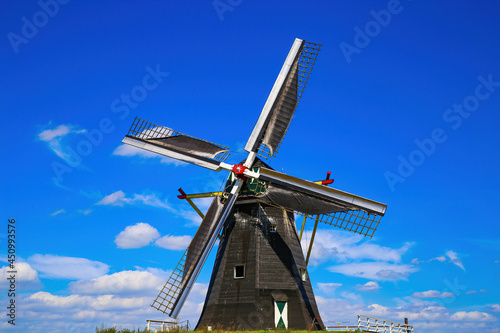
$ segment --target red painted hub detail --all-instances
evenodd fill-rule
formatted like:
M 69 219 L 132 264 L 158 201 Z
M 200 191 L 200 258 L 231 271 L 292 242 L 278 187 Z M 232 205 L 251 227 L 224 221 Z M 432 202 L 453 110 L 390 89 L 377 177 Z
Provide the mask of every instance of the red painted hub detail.
M 234 173 L 237 175 L 243 175 L 245 170 L 248 168 L 242 165 L 234 165 L 232 171 Z

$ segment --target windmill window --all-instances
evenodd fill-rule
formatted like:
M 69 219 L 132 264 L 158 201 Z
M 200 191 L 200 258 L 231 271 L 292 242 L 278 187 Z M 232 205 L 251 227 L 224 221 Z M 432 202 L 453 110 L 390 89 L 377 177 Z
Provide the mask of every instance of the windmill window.
M 234 279 L 241 279 L 245 277 L 245 266 L 243 265 L 236 265 L 238 266 L 234 266 Z
M 271 231 L 269 232 L 277 232 L 277 225 L 275 224 L 270 224 L 269 230 Z
M 302 281 L 305 282 L 306 280 L 306 269 L 300 268 L 299 270 L 300 276 Z

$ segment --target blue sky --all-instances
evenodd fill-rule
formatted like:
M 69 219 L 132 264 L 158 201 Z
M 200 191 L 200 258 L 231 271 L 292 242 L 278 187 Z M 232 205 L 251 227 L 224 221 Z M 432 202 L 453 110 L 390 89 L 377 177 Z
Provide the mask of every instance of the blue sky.
M 309 271 L 323 321 L 355 321 L 357 313 L 401 322 L 406 316 L 418 331 L 500 332 L 500 243 L 497 213 L 499 196 L 500 90 L 499 2 L 492 1 L 315 1 L 125 1 L 86 2 L 46 0 L 17 2 L 1 2 L 1 88 L 2 132 L 0 256 L 1 330 L 27 329 L 33 332 L 90 332 L 99 324 L 144 327 L 146 319 L 165 319 L 164 315 L 148 306 L 176 264 L 200 221 L 187 203 L 176 198 L 179 186 L 189 193 L 218 190 L 227 175 L 144 153 L 120 144 L 135 116 L 191 135 L 231 147 L 230 163 L 242 161 L 244 146 L 295 37 L 324 45 L 278 157 L 269 162 L 273 168 L 305 179 L 318 180 L 331 170 L 336 188 L 386 203 L 389 208 L 372 240 L 321 225 L 314 247 Z M 7 324 L 7 219 L 16 219 L 16 326 Z M 211 271 L 212 254 L 180 316 L 195 325 L 202 306 Z M 207 200 L 198 204 L 207 210 Z

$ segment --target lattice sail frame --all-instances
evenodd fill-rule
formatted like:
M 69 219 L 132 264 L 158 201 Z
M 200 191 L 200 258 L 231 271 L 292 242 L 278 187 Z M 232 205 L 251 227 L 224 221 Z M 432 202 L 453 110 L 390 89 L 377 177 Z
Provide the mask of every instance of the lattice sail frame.
M 272 155 L 270 153 L 270 149 L 264 144 L 262 142 L 258 148 L 257 155 L 263 158 L 268 159 L 276 156 L 280 148 L 292 119 L 296 110 L 311 73 L 318 54 L 322 45 L 320 44 L 304 41 L 302 48 L 302 50 L 299 55 L 298 66 L 298 76 L 297 99 L 294 109 L 292 113 L 290 121 L 280 142 L 276 149 L 274 151 Z
M 182 136 L 187 137 L 195 139 L 218 147 L 225 151 L 218 153 L 212 160 L 216 161 L 221 162 L 225 161 L 229 155 L 229 149 L 231 148 L 222 145 L 205 140 L 192 136 L 185 134 L 163 126 L 157 125 L 139 118 L 135 116 L 133 123 L 128 131 L 127 136 L 131 136 L 131 137 L 144 140 L 157 139 L 169 137 Z M 157 142 L 155 143 L 161 145 L 161 143 Z
M 363 235 L 372 238 L 374 233 L 376 230 L 382 216 L 361 210 L 355 210 L 316 215 L 307 215 L 301 212 L 292 210 L 257 199 L 257 201 L 265 205 L 270 205 L 294 213 L 294 214 L 315 220 L 318 218 L 318 221 L 342 229 Z
M 175 304 L 179 297 L 182 290 L 183 283 L 183 276 L 188 250 L 186 250 L 183 255 L 181 259 L 158 295 L 154 301 L 150 306 L 154 308 L 167 314 L 170 314 L 173 310 Z

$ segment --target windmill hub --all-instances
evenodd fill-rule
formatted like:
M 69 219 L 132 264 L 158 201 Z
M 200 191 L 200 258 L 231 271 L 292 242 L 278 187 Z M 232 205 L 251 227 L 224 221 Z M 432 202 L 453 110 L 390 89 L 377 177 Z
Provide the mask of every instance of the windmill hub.
M 197 328 L 207 326 L 232 327 L 251 330 L 266 329 L 271 327 L 297 329 L 323 329 L 307 269 L 311 248 L 319 222 L 371 237 L 387 209 L 385 204 L 325 186 L 333 183 L 329 172 L 325 180 L 314 182 L 277 172 L 256 156 L 266 159 L 276 156 L 304 90 L 321 46 L 296 38 L 245 147 L 248 155 L 244 161 L 234 165 L 224 162 L 229 154 L 229 148 L 136 118 L 123 142 L 127 144 L 216 171 L 227 170 L 230 174 L 223 191 L 188 195 L 181 189 L 179 198 L 187 200 L 203 219 L 199 228 L 169 279 L 151 306 L 176 319 L 216 240 L 220 241 L 204 306 Z M 300 243 L 307 217 L 314 219 L 315 223 L 306 259 L 303 254 Z M 199 197 L 215 197 L 208 210 L 204 215 L 191 200 Z M 295 215 L 304 216 L 300 235 L 295 225 Z
M 234 165 L 232 171 L 238 178 L 245 178 L 244 175 L 245 170 L 248 169 L 248 168 L 243 165 L 237 164 L 238 165 Z

